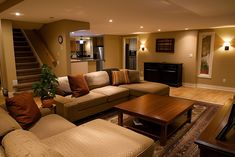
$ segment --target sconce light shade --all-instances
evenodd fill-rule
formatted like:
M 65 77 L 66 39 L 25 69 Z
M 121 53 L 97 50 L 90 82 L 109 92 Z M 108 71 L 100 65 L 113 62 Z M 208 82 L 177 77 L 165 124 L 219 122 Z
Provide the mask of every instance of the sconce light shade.
M 82 36 L 79 41 L 80 44 L 83 44 L 84 43 L 84 39 L 83 41 Z
M 229 50 L 230 44 L 231 43 L 227 41 L 225 42 L 224 43 L 224 49 L 225 51 Z
M 140 47 L 143 52 L 145 49 L 145 45 L 143 44 L 141 44 Z

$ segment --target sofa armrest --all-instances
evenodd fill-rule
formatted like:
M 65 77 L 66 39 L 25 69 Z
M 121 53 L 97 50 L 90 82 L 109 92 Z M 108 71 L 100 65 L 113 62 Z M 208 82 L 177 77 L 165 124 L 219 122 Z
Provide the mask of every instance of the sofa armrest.
M 58 114 L 64 117 L 66 116 L 64 111 L 65 109 L 65 104 L 72 102 L 71 98 L 68 96 L 64 97 L 59 95 L 56 95 L 55 99 L 54 97 L 56 108 L 56 114 Z

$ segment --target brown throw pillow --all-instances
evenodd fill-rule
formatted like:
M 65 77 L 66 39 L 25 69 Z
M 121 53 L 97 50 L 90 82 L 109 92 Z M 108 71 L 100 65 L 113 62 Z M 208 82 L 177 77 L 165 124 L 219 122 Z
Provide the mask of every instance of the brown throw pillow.
M 77 74 L 79 75 L 71 76 L 73 75 L 68 75 L 68 78 L 71 90 L 72 90 L 72 94 L 74 97 L 78 97 L 89 93 L 89 89 L 86 81 L 83 75 L 81 74 Z
M 111 85 L 116 85 L 125 84 L 129 83 L 128 71 L 125 69 L 124 69 L 120 71 L 112 71 L 112 75 L 113 81 L 112 79 L 113 84 Z
M 37 105 L 34 101 L 32 93 L 25 92 L 8 99 L 7 97 L 6 102 L 6 106 L 8 110 L 10 115 L 20 124 L 23 129 L 25 129 L 29 128 L 32 124 L 36 122 L 40 119 L 41 115 L 40 111 Z

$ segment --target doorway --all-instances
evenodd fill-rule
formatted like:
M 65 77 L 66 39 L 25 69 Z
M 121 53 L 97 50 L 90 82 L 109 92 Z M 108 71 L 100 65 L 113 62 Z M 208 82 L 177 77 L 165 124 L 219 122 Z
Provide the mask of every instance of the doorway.
M 136 70 L 137 68 L 137 37 L 127 37 L 129 38 L 124 38 L 124 65 L 125 63 L 124 67 L 127 69 Z

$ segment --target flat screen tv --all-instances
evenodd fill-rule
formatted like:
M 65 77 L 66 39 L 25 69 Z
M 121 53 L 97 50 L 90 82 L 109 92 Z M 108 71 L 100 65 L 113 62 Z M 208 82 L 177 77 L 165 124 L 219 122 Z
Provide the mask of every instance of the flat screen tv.
M 233 104 L 228 120 L 227 124 L 225 126 L 221 131 L 216 138 L 217 139 L 223 141 L 227 140 L 226 139 L 226 135 L 235 125 L 235 104 Z

